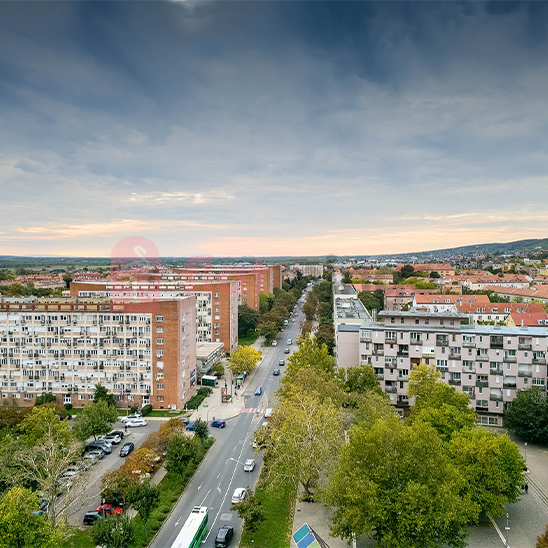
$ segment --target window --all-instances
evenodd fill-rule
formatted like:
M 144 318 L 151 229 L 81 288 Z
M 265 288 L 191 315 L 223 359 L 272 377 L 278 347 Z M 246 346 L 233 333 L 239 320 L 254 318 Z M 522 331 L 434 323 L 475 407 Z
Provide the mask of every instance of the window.
M 164 390 L 164 384 L 157 384 L 157 389 L 160 390 Z
M 157 335 L 159 333 L 163 333 L 163 327 L 157 327 L 156 330 Z
M 156 321 L 159 322 L 163 322 L 163 316 L 161 315 L 157 315 L 156 317 Z
M 163 339 L 159 338 L 156 339 L 156 344 L 161 345 L 163 345 L 164 341 Z
M 63 397 L 63 402 L 64 404 L 71 403 L 71 395 L 69 394 L 65 394 Z
M 157 396 L 156 398 L 158 402 L 163 402 L 164 400 L 164 396 Z
M 156 352 L 157 358 L 158 358 L 162 357 L 164 353 L 163 350 L 157 350 L 157 354 Z

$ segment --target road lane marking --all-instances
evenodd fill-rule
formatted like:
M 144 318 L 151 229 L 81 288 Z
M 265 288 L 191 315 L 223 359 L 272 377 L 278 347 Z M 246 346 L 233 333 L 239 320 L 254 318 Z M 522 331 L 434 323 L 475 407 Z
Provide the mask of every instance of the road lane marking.
M 217 476 L 217 480 L 220 476 L 220 472 Z
M 201 488 L 202 486 L 202 483 L 200 483 L 200 485 L 198 487 L 198 492 Z
M 209 494 L 211 490 L 210 488 L 206 494 L 200 505 L 201 506 L 203 506 L 205 500 Z

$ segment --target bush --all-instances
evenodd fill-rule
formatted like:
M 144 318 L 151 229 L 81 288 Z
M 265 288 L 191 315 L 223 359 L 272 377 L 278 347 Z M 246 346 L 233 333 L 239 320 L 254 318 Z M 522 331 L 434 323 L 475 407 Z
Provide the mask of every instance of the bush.
M 141 413 L 143 417 L 149 415 L 153 408 L 151 404 L 146 404 L 148 405 L 143 406 L 141 410 Z
M 67 411 L 71 411 L 69 410 L 73 409 L 73 405 L 70 403 L 66 403 L 64 406 Z
M 202 387 L 197 390 L 197 395 L 202 396 L 205 398 L 206 397 L 212 392 L 212 389 L 208 387 Z

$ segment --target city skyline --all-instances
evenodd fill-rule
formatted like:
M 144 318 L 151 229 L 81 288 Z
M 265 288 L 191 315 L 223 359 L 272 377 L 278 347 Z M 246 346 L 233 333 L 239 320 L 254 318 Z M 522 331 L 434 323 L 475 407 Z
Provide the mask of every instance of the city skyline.
M 544 237 L 547 218 L 541 204 L 548 198 L 546 128 L 547 4 L 531 2 L 447 3 L 230 3 L 170 2 L 138 3 L 5 3 L 0 6 L 0 148 L 0 177 L 4 209 L 0 226 L 0 255 L 109 256 L 120 239 L 141 235 L 154 242 L 162 256 L 268 256 L 367 255 L 417 252 L 466 245 Z

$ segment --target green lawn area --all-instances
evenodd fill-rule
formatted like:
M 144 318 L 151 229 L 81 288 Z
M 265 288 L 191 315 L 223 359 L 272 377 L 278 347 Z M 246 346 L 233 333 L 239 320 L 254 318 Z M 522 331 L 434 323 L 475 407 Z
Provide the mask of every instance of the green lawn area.
M 256 498 L 261 502 L 265 511 L 265 519 L 261 523 L 256 531 L 250 532 L 245 525 L 239 546 L 242 548 L 290 548 L 296 493 L 295 489 L 289 486 L 277 488 L 274 492 L 267 491 L 261 475 L 255 494 Z
M 179 415 L 185 411 L 183 410 L 178 411 L 162 410 L 154 410 L 147 416 L 154 417 L 175 417 Z M 80 415 L 82 412 L 82 408 L 73 408 L 67 412 L 73 415 Z M 128 414 L 127 409 L 117 409 L 118 416 L 124 416 Z
M 88 527 L 83 530 L 76 528 L 69 527 L 69 536 L 64 542 L 59 545 L 59 548 L 95 548 L 96 546 L 93 542 L 91 538 L 91 527 Z
M 251 345 L 256 341 L 259 336 L 260 335 L 256 332 L 248 332 L 248 333 L 245 337 L 239 335 L 238 338 L 238 344 L 242 346 L 246 346 Z

